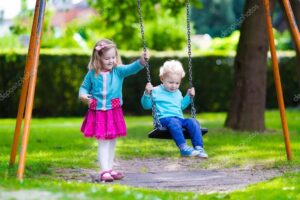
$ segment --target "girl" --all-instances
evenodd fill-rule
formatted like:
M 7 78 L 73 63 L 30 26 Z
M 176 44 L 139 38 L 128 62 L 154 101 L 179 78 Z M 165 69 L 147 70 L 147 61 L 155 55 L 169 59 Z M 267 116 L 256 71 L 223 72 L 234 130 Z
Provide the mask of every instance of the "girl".
M 182 112 L 191 102 L 191 98 L 195 96 L 195 92 L 194 88 L 189 89 L 184 98 L 179 89 L 180 84 L 182 78 L 186 75 L 180 62 L 175 60 L 170 61 L 166 61 L 160 69 L 160 74 L 159 74 L 162 84 L 153 88 L 150 82 L 146 86 L 145 92 L 141 100 L 142 105 L 144 109 L 152 109 L 152 102 L 150 98 L 150 94 L 152 91 L 153 100 L 156 106 L 157 112 L 158 117 L 162 126 L 167 127 L 173 139 L 178 147 L 180 151 L 181 156 L 195 156 L 203 158 L 209 158 L 203 148 L 203 143 L 201 130 L 200 125 L 194 118 L 189 118 L 185 119 Z M 192 143 L 194 148 L 187 145 L 183 132 L 182 127 L 186 128 L 191 138 Z
M 98 159 L 101 167 L 100 176 L 100 180 L 105 182 L 122 179 L 125 176 L 120 172 L 112 171 L 113 164 L 116 141 L 116 138 L 126 136 L 126 127 L 121 106 L 123 105 L 122 94 L 122 86 L 124 78 L 128 76 L 136 73 L 142 69 L 145 64 L 145 59 L 147 59 L 147 52 L 138 60 L 128 65 L 122 65 L 121 59 L 116 46 L 111 40 L 104 39 L 97 42 L 95 46 L 88 66 L 89 70 L 84 79 L 79 91 L 79 98 L 89 106 L 89 108 L 82 125 L 81 130 L 85 137 L 95 137 L 98 141 Z

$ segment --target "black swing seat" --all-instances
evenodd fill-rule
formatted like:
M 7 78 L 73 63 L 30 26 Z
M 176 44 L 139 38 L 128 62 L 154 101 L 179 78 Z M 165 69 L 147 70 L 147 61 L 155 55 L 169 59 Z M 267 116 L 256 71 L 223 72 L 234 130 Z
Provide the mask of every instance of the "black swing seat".
M 152 131 L 148 133 L 148 137 L 150 138 L 163 139 L 172 139 L 171 135 L 166 127 L 155 127 Z M 183 127 L 183 132 L 186 139 L 190 139 L 190 137 L 186 129 L 184 128 Z M 206 128 L 201 128 L 202 136 L 206 134 L 207 132 L 208 134 L 208 129 Z

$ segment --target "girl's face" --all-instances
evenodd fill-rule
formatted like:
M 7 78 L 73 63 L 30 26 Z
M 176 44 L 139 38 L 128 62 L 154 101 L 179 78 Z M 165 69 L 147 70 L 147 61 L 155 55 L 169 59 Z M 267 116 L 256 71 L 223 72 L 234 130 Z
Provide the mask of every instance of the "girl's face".
M 103 53 L 100 59 L 101 60 L 102 68 L 101 70 L 107 71 L 111 71 L 114 66 L 116 65 L 117 61 L 116 54 L 116 50 L 113 48 L 110 49 L 104 52 Z
M 179 74 L 171 73 L 167 73 L 169 74 L 166 74 L 160 78 L 163 85 L 165 89 L 169 91 L 170 92 L 174 92 L 179 88 L 181 81 L 182 78 L 181 77 Z

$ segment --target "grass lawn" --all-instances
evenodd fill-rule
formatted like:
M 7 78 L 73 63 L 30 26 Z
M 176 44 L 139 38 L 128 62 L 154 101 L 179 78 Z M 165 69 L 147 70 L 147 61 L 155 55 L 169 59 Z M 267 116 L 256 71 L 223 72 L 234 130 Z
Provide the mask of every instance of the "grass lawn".
M 124 199 L 227 199 L 300 199 L 300 172 L 292 172 L 265 182 L 249 186 L 245 190 L 224 194 L 212 194 L 206 195 L 184 192 L 159 191 L 146 189 L 141 189 L 117 185 L 107 185 L 87 183 L 65 182 L 51 178 L 55 168 L 89 168 L 96 169 L 96 152 L 97 144 L 95 140 L 83 138 L 79 130 L 82 120 L 81 118 L 49 118 L 45 119 L 32 119 L 31 128 L 27 157 L 25 180 L 21 182 L 15 180 L 16 166 L 11 169 L 7 168 L 15 123 L 15 119 L 0 119 L 0 198 L 2 192 L 21 189 L 26 190 L 42 190 L 58 195 L 58 199 L 71 199 L 88 198 L 101 197 L 101 199 Z M 223 128 L 223 124 L 226 116 L 224 113 L 217 113 L 199 114 L 198 118 L 203 126 L 209 128 L 209 134 L 204 137 L 205 148 L 210 157 L 207 161 L 199 163 L 199 168 L 217 169 L 222 168 L 258 166 L 266 168 L 275 168 L 294 169 L 300 166 L 299 156 L 300 150 L 300 143 L 299 139 L 300 131 L 300 110 L 288 110 L 287 114 L 294 158 L 293 162 L 287 162 L 280 121 L 279 111 L 266 111 L 266 122 L 267 130 L 264 134 L 252 132 L 238 132 Z M 177 149 L 172 141 L 148 139 L 146 133 L 152 129 L 152 117 L 127 117 L 128 136 L 117 141 L 116 157 L 127 159 L 138 158 L 167 157 L 178 158 L 179 154 Z

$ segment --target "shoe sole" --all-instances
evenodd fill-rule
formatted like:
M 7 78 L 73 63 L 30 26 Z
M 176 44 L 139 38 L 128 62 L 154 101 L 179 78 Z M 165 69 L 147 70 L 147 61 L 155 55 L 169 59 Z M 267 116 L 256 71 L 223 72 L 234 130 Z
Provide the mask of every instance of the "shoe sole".
M 198 156 L 195 157 L 206 159 L 208 159 L 208 157 Z
M 112 180 L 104 180 L 106 181 L 103 180 L 100 182 L 105 183 L 109 183 L 114 181 Z
M 197 157 L 199 155 L 197 154 L 195 155 L 180 155 L 183 157 Z

